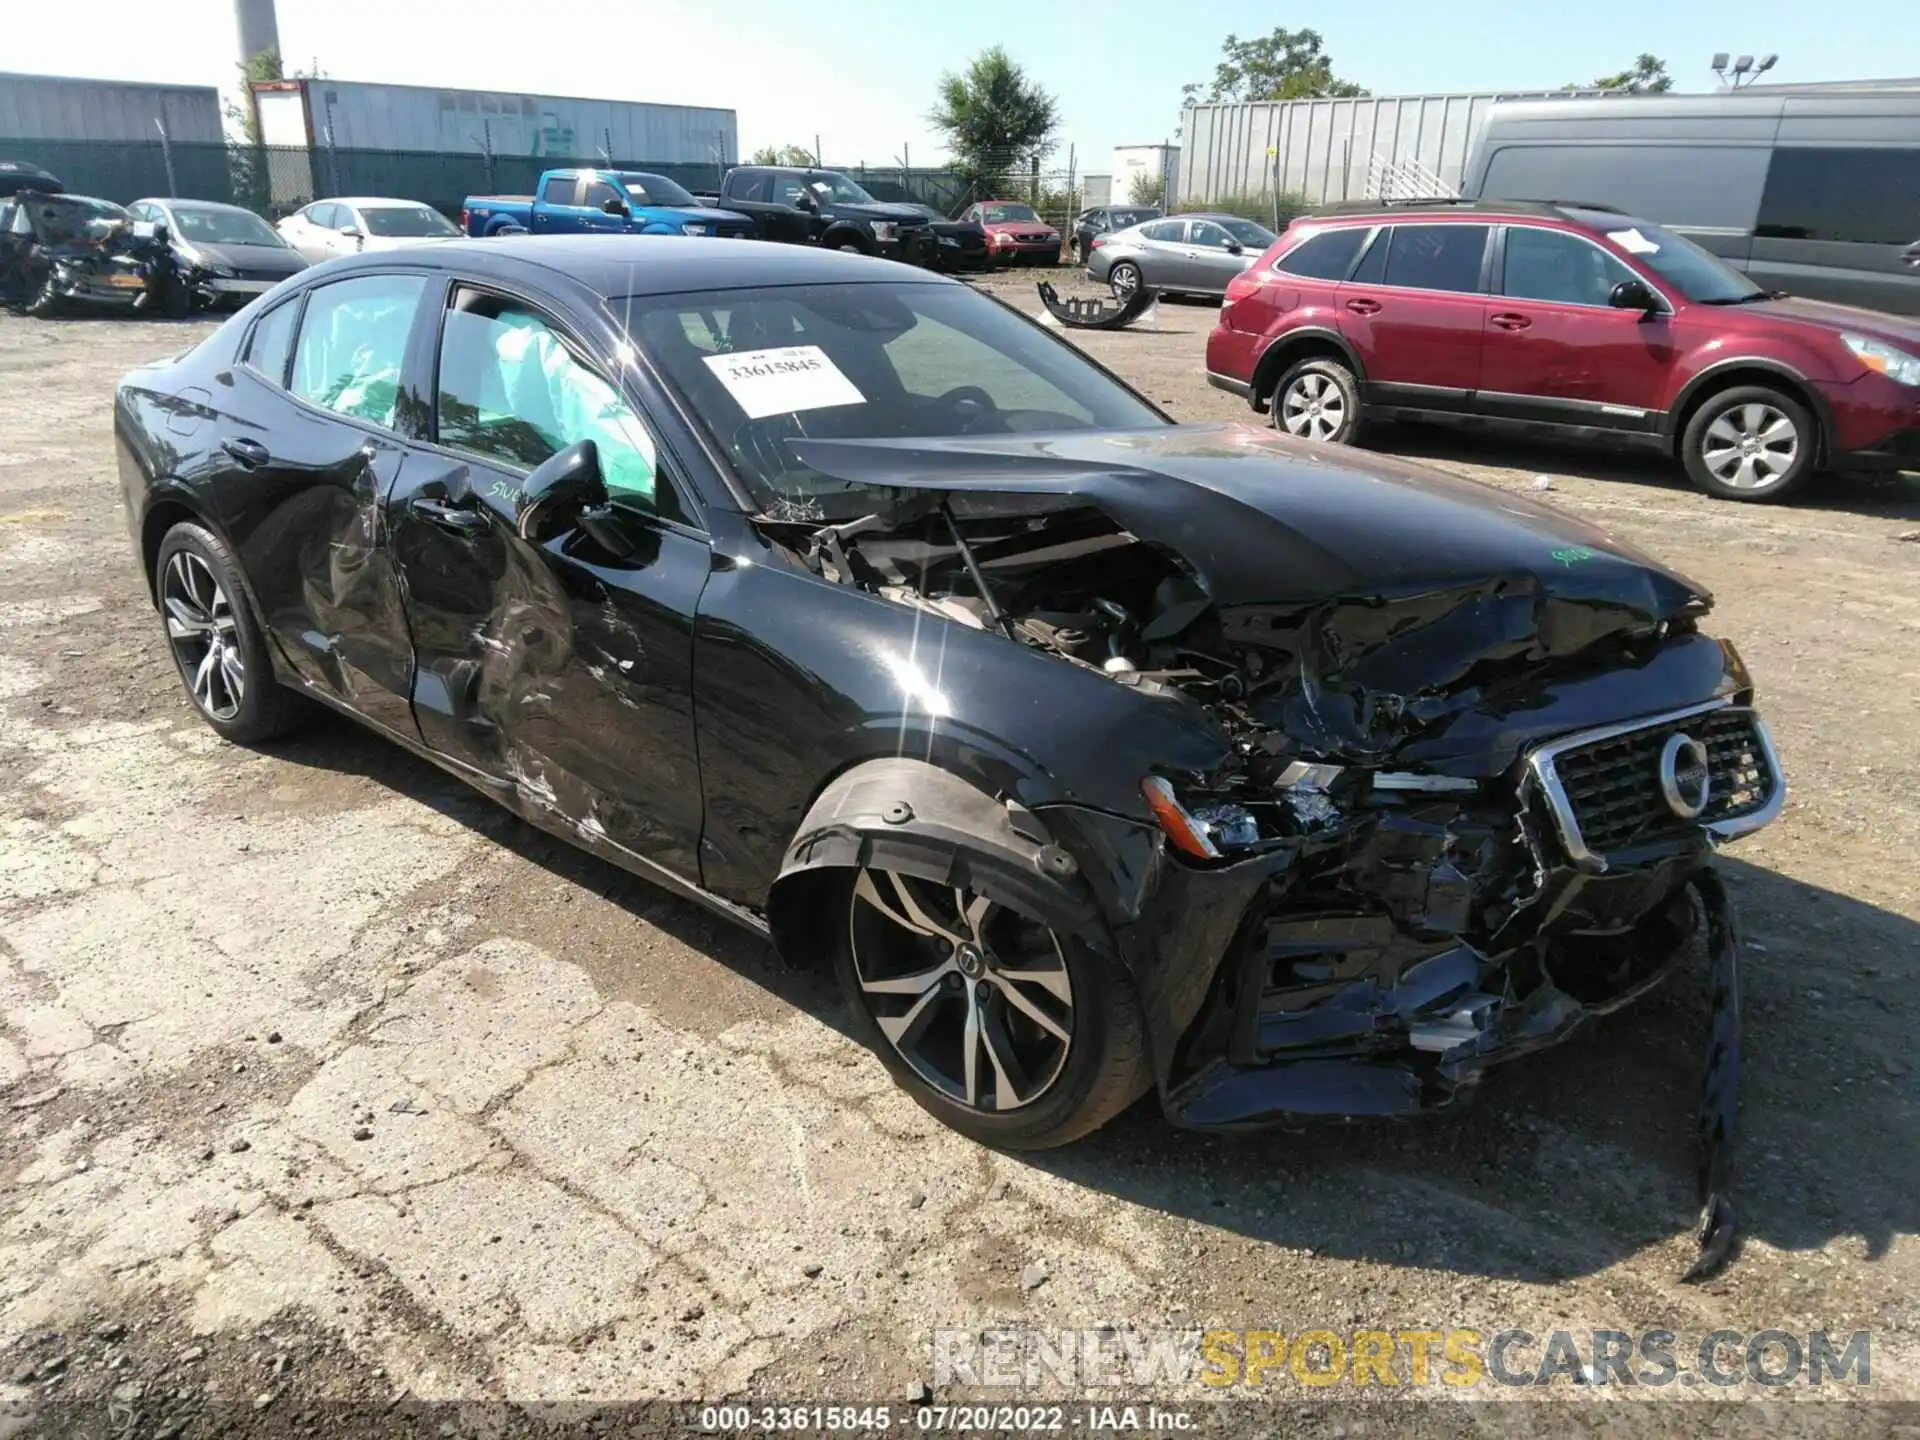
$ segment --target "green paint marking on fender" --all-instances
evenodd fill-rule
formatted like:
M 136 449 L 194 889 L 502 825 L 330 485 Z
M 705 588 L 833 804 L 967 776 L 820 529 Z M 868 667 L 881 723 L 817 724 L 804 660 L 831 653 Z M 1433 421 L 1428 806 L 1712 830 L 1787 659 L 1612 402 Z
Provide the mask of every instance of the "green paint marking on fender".
M 1584 546 L 1572 546 L 1551 551 L 1552 558 L 1567 568 L 1586 561 L 1599 558 L 1600 552 Z

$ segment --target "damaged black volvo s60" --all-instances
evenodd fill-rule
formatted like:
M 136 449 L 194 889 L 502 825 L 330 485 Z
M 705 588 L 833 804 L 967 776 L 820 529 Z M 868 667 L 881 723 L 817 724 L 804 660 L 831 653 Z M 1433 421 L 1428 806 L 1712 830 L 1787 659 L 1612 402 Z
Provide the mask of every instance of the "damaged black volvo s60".
M 1731 1233 L 1723 1176 L 1737 1065 L 1736 940 L 1711 852 L 1779 812 L 1785 785 L 1737 653 L 1701 630 L 1707 594 L 1599 529 L 1523 498 L 1414 466 L 1232 425 L 1178 425 L 1063 340 L 966 286 L 856 255 L 668 239 L 540 238 L 365 255 L 312 269 L 251 305 L 188 355 L 130 373 L 116 397 L 120 473 L 138 555 L 187 689 L 211 726 L 241 743 L 281 734 L 313 700 L 349 713 L 555 833 L 771 937 L 786 958 L 836 966 L 859 1030 L 904 1089 L 952 1127 L 989 1144 L 1039 1148 L 1086 1134 L 1152 1087 L 1172 1120 L 1195 1128 L 1420 1112 L 1459 1097 L 1488 1066 L 1551 1043 L 1704 953 L 1715 997 L 1701 1124 L 1711 1246 Z

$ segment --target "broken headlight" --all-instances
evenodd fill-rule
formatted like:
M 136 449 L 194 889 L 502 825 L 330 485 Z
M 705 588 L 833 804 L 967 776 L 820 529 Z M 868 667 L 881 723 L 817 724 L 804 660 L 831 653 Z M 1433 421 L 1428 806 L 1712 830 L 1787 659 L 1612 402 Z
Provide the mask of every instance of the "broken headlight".
M 1261 838 L 1255 816 L 1247 807 L 1232 803 L 1209 802 L 1189 807 L 1183 803 L 1171 783 L 1162 777 L 1151 776 L 1142 781 L 1142 793 L 1164 834 L 1177 849 L 1193 858 L 1214 860 L 1258 844 Z

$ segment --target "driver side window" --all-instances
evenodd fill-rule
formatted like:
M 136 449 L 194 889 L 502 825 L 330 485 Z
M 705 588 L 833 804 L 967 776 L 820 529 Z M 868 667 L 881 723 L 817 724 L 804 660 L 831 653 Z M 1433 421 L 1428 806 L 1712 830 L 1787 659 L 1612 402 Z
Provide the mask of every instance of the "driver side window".
M 593 439 L 609 495 L 633 499 L 648 511 L 681 521 L 686 518 L 670 485 L 658 478 L 655 442 L 641 419 L 616 389 L 571 349 L 556 326 L 528 306 L 477 290 L 458 291 L 441 331 L 437 392 L 438 443 L 516 471 L 529 471 L 566 446 Z
M 588 182 L 584 202 L 587 207 L 594 209 L 602 209 L 608 201 L 621 201 L 622 197 L 608 182 L 598 180 Z
M 1191 228 L 1189 243 L 1201 247 L 1220 249 L 1224 250 L 1232 243 L 1230 235 L 1224 228 L 1211 222 L 1194 221 Z

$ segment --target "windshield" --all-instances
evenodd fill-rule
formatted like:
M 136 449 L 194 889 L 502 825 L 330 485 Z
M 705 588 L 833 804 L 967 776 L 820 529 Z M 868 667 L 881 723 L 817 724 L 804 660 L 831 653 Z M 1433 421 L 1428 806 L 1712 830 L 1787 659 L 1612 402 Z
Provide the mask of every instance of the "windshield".
M 1038 223 L 1040 218 L 1031 206 L 1023 204 L 996 203 L 981 206 L 981 216 L 984 223 Z
M 211 244 L 251 245 L 284 248 L 285 242 L 261 218 L 247 211 L 197 207 L 174 204 L 171 211 L 179 238 Z
M 1767 292 L 1714 255 L 1690 241 L 1656 226 L 1644 224 L 1607 231 L 1607 238 L 1626 253 L 1635 257 L 1693 302 L 1711 304 L 1733 304 L 1763 297 Z
M 1152 409 L 1062 341 L 998 303 L 962 285 L 906 283 L 801 286 L 634 297 L 622 302 L 629 332 L 697 416 L 763 511 L 778 518 L 830 520 L 872 513 L 878 498 L 873 492 L 814 470 L 795 455 L 794 442 L 810 439 L 867 440 L 1135 428 L 1166 423 Z
M 849 204 L 878 204 L 866 190 L 846 176 L 833 172 L 811 172 L 807 182 L 812 190 L 836 203 Z
M 361 206 L 360 212 L 369 235 L 385 237 L 427 237 L 458 236 L 461 232 L 436 211 L 424 205 L 383 206 Z
M 1229 218 L 1216 221 L 1236 239 L 1245 248 L 1263 250 L 1274 242 L 1277 237 L 1272 232 L 1255 222 L 1243 219 Z
M 620 175 L 621 183 L 632 200 L 640 204 L 667 207 L 697 207 L 699 203 L 693 195 L 669 178 L 654 174 L 629 174 Z
M 130 219 L 124 208 L 111 202 L 86 197 L 61 195 L 31 197 L 24 202 L 34 228 L 43 243 L 102 240 Z

